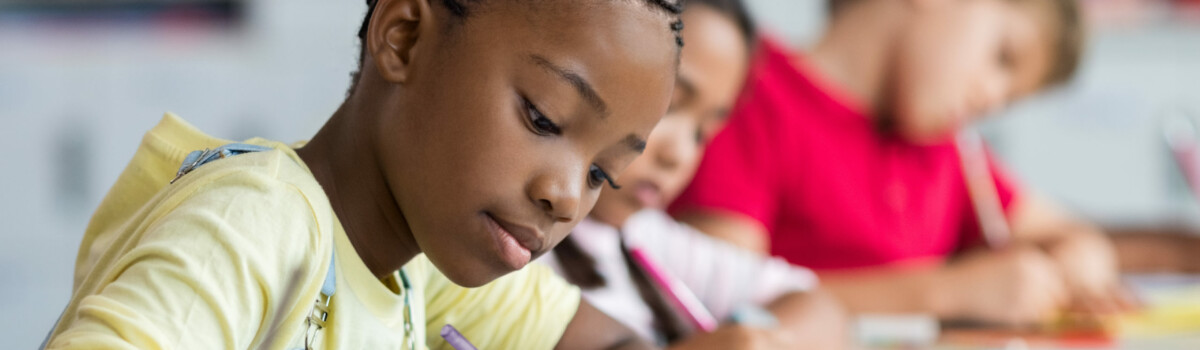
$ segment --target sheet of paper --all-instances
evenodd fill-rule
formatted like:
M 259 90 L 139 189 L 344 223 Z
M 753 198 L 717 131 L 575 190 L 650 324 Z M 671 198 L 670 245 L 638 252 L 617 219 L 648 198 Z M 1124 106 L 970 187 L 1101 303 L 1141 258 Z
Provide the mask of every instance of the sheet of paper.
M 1116 322 L 1116 328 L 1120 338 L 1142 338 L 1200 334 L 1200 275 L 1142 275 L 1126 277 L 1126 282 L 1134 291 L 1146 308 L 1135 313 L 1119 317 Z

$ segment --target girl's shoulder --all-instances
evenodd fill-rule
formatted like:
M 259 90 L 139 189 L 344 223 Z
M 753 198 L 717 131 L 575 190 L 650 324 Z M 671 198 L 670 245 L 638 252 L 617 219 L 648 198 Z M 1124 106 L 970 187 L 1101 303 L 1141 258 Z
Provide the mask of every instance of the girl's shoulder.
M 93 240 L 119 230 L 131 220 L 146 220 L 178 208 L 181 203 L 193 201 L 188 207 L 219 207 L 231 204 L 233 200 L 254 204 L 264 222 L 279 217 L 308 216 L 318 220 L 323 232 L 332 232 L 332 210 L 323 190 L 294 151 L 285 144 L 263 139 L 253 139 L 243 142 L 272 148 L 268 151 L 248 153 L 216 160 L 197 167 L 185 175 L 177 175 L 189 153 L 199 150 L 213 149 L 233 142 L 208 135 L 175 115 L 168 112 L 156 126 L 146 133 L 133 157 L 103 200 L 90 221 L 84 237 L 83 247 L 89 247 Z M 194 197 L 204 197 L 205 201 L 195 201 Z M 82 251 L 79 257 L 83 258 L 89 255 Z
M 245 142 L 271 147 L 270 151 L 249 153 L 217 160 L 203 165 L 175 180 L 177 173 L 189 151 L 218 147 L 228 141 L 206 135 L 176 116 L 169 114 L 147 133 L 132 159 L 103 200 L 89 223 L 77 258 L 76 285 L 82 282 L 96 265 L 102 265 L 106 255 L 112 256 L 123 244 L 127 249 L 131 240 L 184 238 L 193 235 L 203 236 L 205 240 L 252 242 L 275 245 L 281 249 L 286 245 L 307 252 L 329 252 L 334 217 L 329 202 L 320 186 L 292 150 L 282 143 L 258 139 Z
M 129 329 L 160 329 L 165 334 L 188 334 L 187 341 L 239 344 L 260 341 L 255 325 L 282 322 L 299 324 L 311 307 L 281 307 L 294 300 L 313 300 L 322 285 L 332 255 L 333 211 L 316 180 L 287 146 L 264 140 L 247 141 L 272 149 L 222 158 L 200 166 L 175 179 L 188 151 L 213 147 L 223 140 L 193 137 L 199 132 L 186 130 L 170 117 L 149 133 L 89 223 L 76 264 L 74 297 L 63 315 L 109 312 L 112 305 L 91 305 L 88 300 L 119 300 L 123 311 L 139 315 L 137 320 L 119 324 Z M 70 329 L 72 323 L 91 318 L 65 316 L 58 330 Z M 187 318 L 172 318 L 169 311 L 190 307 Z M 146 292 L 155 295 L 154 303 L 141 303 Z M 221 325 L 215 328 L 195 329 L 192 324 Z M 153 339 L 169 345 L 172 339 Z M 220 300 L 219 305 L 202 301 Z

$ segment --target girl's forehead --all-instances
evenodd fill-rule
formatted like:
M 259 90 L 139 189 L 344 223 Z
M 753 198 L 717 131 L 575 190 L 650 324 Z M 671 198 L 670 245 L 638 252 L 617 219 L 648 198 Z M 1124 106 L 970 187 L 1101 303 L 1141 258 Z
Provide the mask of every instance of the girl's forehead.
M 683 32 L 687 45 L 683 48 L 676 89 L 684 89 L 682 96 L 677 90 L 677 95 L 686 98 L 705 98 L 708 105 L 720 105 L 725 108 L 732 104 L 738 93 L 746 74 L 749 54 L 740 29 L 731 18 L 715 10 L 702 6 L 696 6 L 688 10 L 684 17 L 688 24 Z
M 532 52 L 542 52 L 550 60 L 569 67 L 586 77 L 597 93 L 612 108 L 611 113 L 615 115 L 650 109 L 665 111 L 677 68 L 679 53 L 668 18 L 636 1 L 596 0 L 593 6 L 579 6 L 560 15 L 546 16 L 542 23 L 553 30 L 533 30 L 524 44 Z
M 1014 56 L 1014 84 L 1019 96 L 1031 93 L 1043 87 L 1054 59 L 1053 55 L 1055 42 L 1052 38 L 1056 35 L 1056 23 L 1047 12 L 1046 8 L 1038 4 L 1032 4 L 1040 1 L 1026 1 L 1012 3 L 1006 17 L 1004 32 L 1006 43 Z
M 562 52 L 565 56 L 583 51 L 590 53 L 600 51 L 618 54 L 640 64 L 655 64 L 673 72 L 672 64 L 678 59 L 678 51 L 671 25 L 675 18 L 647 4 L 649 0 L 570 0 L 504 1 L 494 0 L 485 2 L 506 5 L 481 7 L 481 11 L 474 12 L 466 22 L 468 26 L 473 25 L 488 26 L 489 37 L 507 36 L 510 41 L 495 43 L 517 50 L 530 50 L 534 48 L 549 56 L 553 52 Z
M 511 5 L 490 7 L 487 11 L 478 11 L 464 22 L 473 37 L 469 41 L 494 56 L 490 60 L 537 68 L 526 72 L 550 73 L 554 81 L 546 80 L 589 104 L 605 105 L 603 116 L 583 119 L 593 131 L 588 133 L 619 143 L 629 135 L 644 140 L 667 108 L 676 73 L 679 51 L 670 25 L 671 19 L 638 0 L 562 0 L 558 1 L 519 1 Z M 531 6 L 542 3 L 554 5 L 530 11 Z

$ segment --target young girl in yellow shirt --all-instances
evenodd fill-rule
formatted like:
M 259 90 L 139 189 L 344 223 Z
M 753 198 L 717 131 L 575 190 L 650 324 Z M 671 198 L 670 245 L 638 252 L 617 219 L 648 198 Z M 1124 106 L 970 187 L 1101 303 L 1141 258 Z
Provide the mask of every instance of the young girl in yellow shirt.
M 256 138 L 238 146 L 202 134 L 171 115 L 152 130 L 89 224 L 77 261 L 73 297 L 47 342 L 50 348 L 273 348 L 445 348 L 437 333 L 451 324 L 482 349 L 643 347 L 630 331 L 580 300 L 578 290 L 555 278 L 545 268 L 521 268 L 556 245 L 592 207 L 602 186 L 617 186 L 616 175 L 642 151 L 647 135 L 668 107 L 679 55 L 679 5 L 669 0 L 612 1 L 372 0 L 361 33 L 361 66 L 347 99 L 308 144 L 288 145 Z M 207 152 L 188 158 L 189 151 L 208 148 L 227 152 Z

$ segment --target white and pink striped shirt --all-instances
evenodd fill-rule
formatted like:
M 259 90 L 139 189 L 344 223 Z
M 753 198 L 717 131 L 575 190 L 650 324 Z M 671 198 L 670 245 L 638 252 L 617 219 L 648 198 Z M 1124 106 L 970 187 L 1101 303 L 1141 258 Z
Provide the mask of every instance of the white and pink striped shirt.
M 607 280 L 605 287 L 583 291 L 584 298 L 593 305 L 626 325 L 648 339 L 662 339 L 655 334 L 653 315 L 639 294 L 636 285 L 632 279 L 620 248 L 622 232 L 629 247 L 639 247 L 658 263 L 662 269 L 684 283 L 719 320 L 727 319 L 735 310 L 745 306 L 762 306 L 789 292 L 812 290 L 818 285 L 817 278 L 810 270 L 789 264 L 782 259 L 763 256 L 720 241 L 674 220 L 662 211 L 645 210 L 630 217 L 621 229 L 587 218 L 578 225 L 571 236 L 580 247 L 595 259 L 597 271 Z M 561 274 L 563 270 L 558 260 L 550 253 L 536 261 L 549 265 Z

